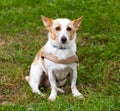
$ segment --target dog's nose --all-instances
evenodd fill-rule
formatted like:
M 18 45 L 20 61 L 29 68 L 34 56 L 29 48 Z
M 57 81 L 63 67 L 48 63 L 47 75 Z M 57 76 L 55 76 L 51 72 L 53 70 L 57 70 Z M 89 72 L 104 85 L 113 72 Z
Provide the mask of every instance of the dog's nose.
M 64 35 L 61 39 L 61 41 L 64 45 L 67 41 L 67 39 Z

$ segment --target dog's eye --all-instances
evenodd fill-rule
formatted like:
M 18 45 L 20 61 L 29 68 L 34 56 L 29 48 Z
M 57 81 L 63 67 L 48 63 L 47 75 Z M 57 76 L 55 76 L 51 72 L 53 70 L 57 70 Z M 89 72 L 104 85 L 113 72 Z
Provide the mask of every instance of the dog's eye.
M 59 28 L 61 27 L 59 27 L 54 28 L 58 31 L 62 30 Z
M 73 29 L 71 27 L 67 27 L 67 30 L 70 31 Z

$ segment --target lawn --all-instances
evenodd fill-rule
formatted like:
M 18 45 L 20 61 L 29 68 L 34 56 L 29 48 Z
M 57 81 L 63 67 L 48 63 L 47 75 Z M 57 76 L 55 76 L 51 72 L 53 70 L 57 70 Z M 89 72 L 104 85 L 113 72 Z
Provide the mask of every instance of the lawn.
M 23 0 L 0 0 L 0 111 L 64 111 L 120 111 L 120 1 L 118 0 Z M 47 89 L 41 88 L 42 92 L 47 96 L 43 98 L 36 94 L 33 94 L 28 84 L 25 80 L 25 76 L 29 74 L 30 66 L 37 52 L 42 45 L 44 45 L 47 40 L 46 31 L 43 25 L 40 16 L 43 15 L 54 19 L 59 18 L 68 18 L 72 20 L 83 16 L 83 20 L 80 29 L 78 30 L 77 45 L 77 52 L 80 61 L 78 67 L 78 75 L 77 86 L 80 91 L 85 97 L 85 99 L 77 99 L 73 97 L 70 90 L 70 86 L 65 86 L 64 89 L 66 93 L 58 96 L 55 102 L 51 102 L 47 100 L 50 93 L 50 89 L 48 87 Z

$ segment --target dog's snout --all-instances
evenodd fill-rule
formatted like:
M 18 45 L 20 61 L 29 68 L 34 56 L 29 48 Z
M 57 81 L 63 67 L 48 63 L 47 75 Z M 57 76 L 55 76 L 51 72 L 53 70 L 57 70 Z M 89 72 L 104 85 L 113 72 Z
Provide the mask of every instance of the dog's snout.
M 64 35 L 61 39 L 61 41 L 64 45 L 67 41 L 67 39 Z

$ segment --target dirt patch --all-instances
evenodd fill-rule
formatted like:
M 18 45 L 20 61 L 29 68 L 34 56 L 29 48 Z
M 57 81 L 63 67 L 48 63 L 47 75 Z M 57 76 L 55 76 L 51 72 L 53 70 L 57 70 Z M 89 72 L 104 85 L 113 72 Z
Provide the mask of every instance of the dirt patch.
M 5 41 L 0 39 L 0 47 L 4 46 L 5 45 Z
M 0 91 L 0 104 L 15 103 L 20 101 L 20 100 L 25 98 L 26 97 L 26 93 L 23 91 L 22 87 L 23 85 L 18 83 L 14 83 L 16 84 L 13 84 L 1 86 Z

